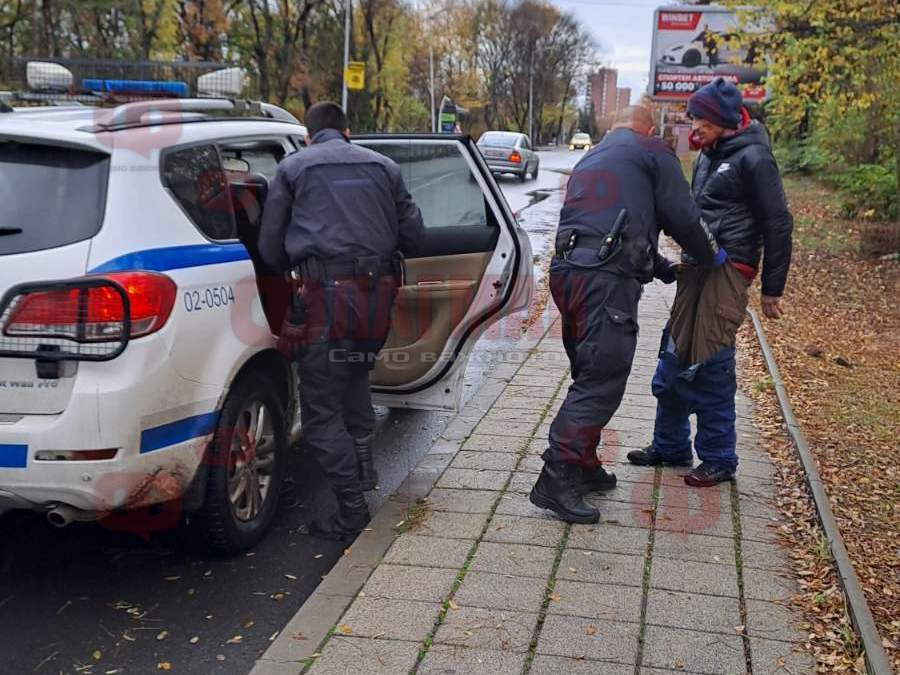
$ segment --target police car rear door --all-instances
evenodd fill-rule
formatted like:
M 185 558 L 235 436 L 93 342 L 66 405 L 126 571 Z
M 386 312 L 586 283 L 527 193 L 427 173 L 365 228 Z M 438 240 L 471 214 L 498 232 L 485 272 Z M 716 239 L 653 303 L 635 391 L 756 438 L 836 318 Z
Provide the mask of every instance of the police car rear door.
M 393 308 L 391 333 L 371 377 L 374 402 L 384 405 L 424 409 L 457 410 L 461 401 L 466 365 L 477 341 L 493 323 L 492 335 L 519 334 L 519 318 L 502 319 L 527 308 L 533 292 L 532 254 L 527 234 L 520 228 L 473 141 L 469 137 L 445 136 L 358 136 L 353 141 L 391 157 L 401 166 L 407 186 L 422 212 L 427 231 L 422 252 L 406 261 L 406 277 Z

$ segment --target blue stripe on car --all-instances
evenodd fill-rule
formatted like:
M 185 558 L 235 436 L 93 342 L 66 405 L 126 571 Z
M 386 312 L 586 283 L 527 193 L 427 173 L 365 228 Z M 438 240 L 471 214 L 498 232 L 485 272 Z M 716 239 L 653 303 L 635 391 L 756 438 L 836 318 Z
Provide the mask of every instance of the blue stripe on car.
M 218 415 L 217 410 L 207 413 L 193 416 L 144 430 L 141 435 L 140 454 L 148 453 L 212 433 L 215 428 Z
M 15 444 L 0 444 L 0 468 L 26 468 L 27 464 L 27 445 Z
M 242 243 L 231 244 L 202 244 L 167 247 L 132 252 L 110 260 L 91 270 L 91 273 L 105 273 L 134 270 L 165 271 L 247 260 L 251 257 Z

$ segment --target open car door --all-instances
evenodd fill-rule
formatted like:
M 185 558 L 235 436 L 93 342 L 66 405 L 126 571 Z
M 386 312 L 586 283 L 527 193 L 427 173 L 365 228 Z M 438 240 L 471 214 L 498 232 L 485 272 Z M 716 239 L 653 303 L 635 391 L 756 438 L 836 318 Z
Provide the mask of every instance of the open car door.
M 472 139 L 464 136 L 357 136 L 352 141 L 390 157 L 401 166 L 406 184 L 423 215 L 426 228 L 425 242 L 418 256 L 406 260 L 406 276 L 393 308 L 391 333 L 370 378 L 374 402 L 385 406 L 456 411 L 460 406 L 466 364 L 476 341 L 491 324 L 528 307 L 533 293 L 532 253 L 528 236 L 518 225 Z M 509 330 L 518 332 L 518 321 Z

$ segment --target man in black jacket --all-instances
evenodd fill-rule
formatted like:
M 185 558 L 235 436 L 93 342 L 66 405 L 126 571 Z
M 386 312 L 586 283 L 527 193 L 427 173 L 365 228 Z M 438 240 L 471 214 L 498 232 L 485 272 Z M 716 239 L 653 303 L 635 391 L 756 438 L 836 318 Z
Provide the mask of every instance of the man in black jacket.
M 680 279 L 679 284 L 694 284 L 693 288 L 680 288 L 652 387 L 658 401 L 653 445 L 628 454 L 629 461 L 642 465 L 689 465 L 693 463 L 688 415 L 697 414 L 698 432 L 693 444 L 702 463 L 685 477 L 687 484 L 702 487 L 733 479 L 737 465 L 734 397 L 736 392 L 734 339 L 745 313 L 748 288 L 756 276 L 762 259 L 762 311 L 767 318 L 780 319 L 784 310 L 782 298 L 791 258 L 793 221 L 786 202 L 779 173 L 764 126 L 749 119 L 736 86 L 719 78 L 697 91 L 688 103 L 688 113 L 693 117 L 694 140 L 703 148 L 695 164 L 692 185 L 693 195 L 720 247 L 728 251 L 727 280 L 702 274 Z M 690 297 L 703 321 L 692 327 L 690 341 L 702 340 L 719 346 L 718 351 L 696 363 L 684 356 L 696 352 L 696 345 L 678 344 L 680 336 L 667 345 L 669 333 L 679 321 L 679 297 Z
M 550 429 L 548 449 L 543 453 L 544 467 L 529 496 L 534 505 L 554 511 L 563 521 L 585 523 L 598 522 L 599 512 L 582 501 L 585 492 L 614 488 L 616 477 L 604 471 L 596 453 L 601 432 L 620 404 L 633 361 L 637 337 L 637 308 L 642 286 L 655 276 L 669 276 L 672 270 L 656 251 L 660 228 L 667 232 L 702 264 L 724 263 L 725 253 L 716 244 L 692 200 L 679 161 L 667 145 L 653 135 L 653 120 L 647 109 L 637 106 L 621 111 L 611 132 L 577 164 L 569 181 L 556 240 L 556 254 L 550 267 L 550 290 L 562 316 L 563 341 L 570 363 L 574 381 Z

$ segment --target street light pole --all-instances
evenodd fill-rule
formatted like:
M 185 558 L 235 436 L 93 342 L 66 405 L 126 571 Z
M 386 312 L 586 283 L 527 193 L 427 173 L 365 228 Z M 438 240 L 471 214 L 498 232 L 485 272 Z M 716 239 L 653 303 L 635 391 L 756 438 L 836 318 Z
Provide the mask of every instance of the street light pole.
M 342 76 L 342 108 L 346 114 L 348 111 L 348 90 L 346 78 L 347 70 L 349 63 L 350 42 L 351 22 L 351 17 L 352 11 L 351 0 L 346 0 L 345 5 L 345 24 L 344 47 L 344 70 Z
M 534 52 L 532 48 L 530 63 L 529 76 L 529 91 L 528 114 L 528 137 L 532 144 L 534 144 L 533 133 L 533 82 L 534 60 Z
M 436 134 L 437 128 L 435 102 L 434 60 L 434 54 L 433 45 L 429 44 L 429 56 L 430 80 L 430 97 L 431 119 L 431 132 Z M 429 43 L 431 42 L 430 37 L 429 38 Z

